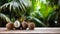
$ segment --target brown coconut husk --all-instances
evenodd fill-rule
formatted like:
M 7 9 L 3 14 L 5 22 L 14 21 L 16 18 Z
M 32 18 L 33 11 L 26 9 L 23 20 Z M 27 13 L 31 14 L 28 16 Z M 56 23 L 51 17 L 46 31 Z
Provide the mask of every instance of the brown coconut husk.
M 12 23 L 8 23 L 7 22 L 6 27 L 8 30 L 13 30 L 14 26 L 14 24 Z

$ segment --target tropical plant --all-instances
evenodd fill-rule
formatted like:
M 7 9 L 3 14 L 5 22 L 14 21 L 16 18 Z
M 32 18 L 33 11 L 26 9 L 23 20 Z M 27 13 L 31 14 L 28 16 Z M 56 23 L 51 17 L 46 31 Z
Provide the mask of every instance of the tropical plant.
M 5 4 L 0 7 L 1 14 L 2 13 L 10 15 L 9 17 L 12 19 L 13 18 L 17 19 L 18 17 L 25 16 L 25 15 L 30 13 L 28 13 L 30 10 L 30 6 L 31 4 L 29 0 L 13 0 L 13 1 Z
M 9 22 L 11 22 L 9 18 L 5 15 L 1 13 L 0 14 L 0 27 L 5 27 L 5 25 Z
M 59 14 L 55 11 L 57 7 L 57 5 L 53 5 L 53 7 L 50 5 L 49 4 L 46 0 L 45 1 L 43 0 L 32 0 L 34 1 L 30 0 L 32 1 L 33 9 L 32 10 L 34 11 L 31 12 L 29 17 L 27 18 L 29 18 L 35 22 L 36 22 L 37 27 L 38 26 L 42 26 L 40 25 L 45 26 L 56 26 L 52 24 L 56 24 L 55 21 L 56 18 L 57 20 L 57 14 Z M 50 23 L 51 23 L 51 24 L 50 25 Z
M 58 2 L 54 0 L 53 2 L 52 0 L 14 0 L 1 6 L 0 8 L 0 13 L 3 13 L 9 17 L 11 21 L 15 21 L 17 19 L 20 18 L 20 19 L 23 19 L 23 17 L 27 17 L 27 19 L 29 19 L 32 20 L 33 22 L 35 22 L 36 26 L 55 26 L 56 24 L 55 24 L 55 20 L 57 20 L 58 17 L 57 17 L 58 12 L 56 10 L 58 8 L 58 5 L 55 2 Z M 53 25 L 54 23 L 55 25 Z M 52 24 L 52 25 L 51 25 Z
M 1 6 L 6 3 L 13 1 L 11 0 L 0 0 L 0 6 Z

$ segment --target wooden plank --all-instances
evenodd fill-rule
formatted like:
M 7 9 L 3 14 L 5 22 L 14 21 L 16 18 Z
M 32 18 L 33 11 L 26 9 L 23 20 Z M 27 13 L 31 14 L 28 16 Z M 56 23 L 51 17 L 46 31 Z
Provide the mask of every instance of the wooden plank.
M 38 28 L 40 27 L 36 28 L 33 30 L 27 30 L 29 29 L 25 30 L 14 30 L 6 31 L 6 28 L 0 28 L 0 33 L 60 33 L 60 28 L 50 28 L 48 27 L 44 28 L 46 27 Z

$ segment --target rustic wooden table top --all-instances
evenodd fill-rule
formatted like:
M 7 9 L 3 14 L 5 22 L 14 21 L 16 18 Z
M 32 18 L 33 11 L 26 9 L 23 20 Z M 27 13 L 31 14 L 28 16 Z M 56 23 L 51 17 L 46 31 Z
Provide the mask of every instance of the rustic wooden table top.
M 60 33 L 60 28 L 51 28 L 45 27 L 47 28 L 44 27 L 40 28 L 38 27 L 33 30 L 27 30 L 29 29 L 25 30 L 14 30 L 6 31 L 6 28 L 4 28 L 0 27 L 0 33 Z

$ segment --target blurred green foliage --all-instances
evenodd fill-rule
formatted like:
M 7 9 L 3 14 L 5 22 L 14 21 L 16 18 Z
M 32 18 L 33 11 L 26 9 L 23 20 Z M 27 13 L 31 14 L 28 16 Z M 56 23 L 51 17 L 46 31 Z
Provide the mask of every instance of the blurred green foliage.
M 6 3 L 7 3 L 7 0 L 0 0 L 0 6 L 1 6 Z
M 1 6 L 6 3 L 13 1 L 11 0 L 0 0 L 0 6 Z
M 30 20 L 33 21 L 36 24 L 37 27 L 45 26 L 45 27 L 49 27 L 50 26 L 50 27 L 53 27 L 54 26 L 55 27 L 55 26 L 60 26 L 58 25 L 59 23 L 55 23 L 55 21 L 57 21 L 58 20 L 58 12 L 57 12 L 59 10 L 58 7 L 60 7 L 58 6 L 58 2 L 59 0 L 53 0 L 53 1 L 52 0 L 6 0 L 6 2 L 5 2 L 5 0 L 2 1 L 0 1 L 2 4 L 0 4 L 1 7 L 0 7 L 0 13 L 2 13 L 6 15 L 10 18 L 11 21 L 14 22 L 15 20 L 20 19 L 21 22 L 22 17 L 26 17 L 27 20 Z M 4 2 L 3 1 L 4 1 Z M 5 4 L 6 3 L 6 4 Z M 2 5 L 2 6 L 1 5 Z

